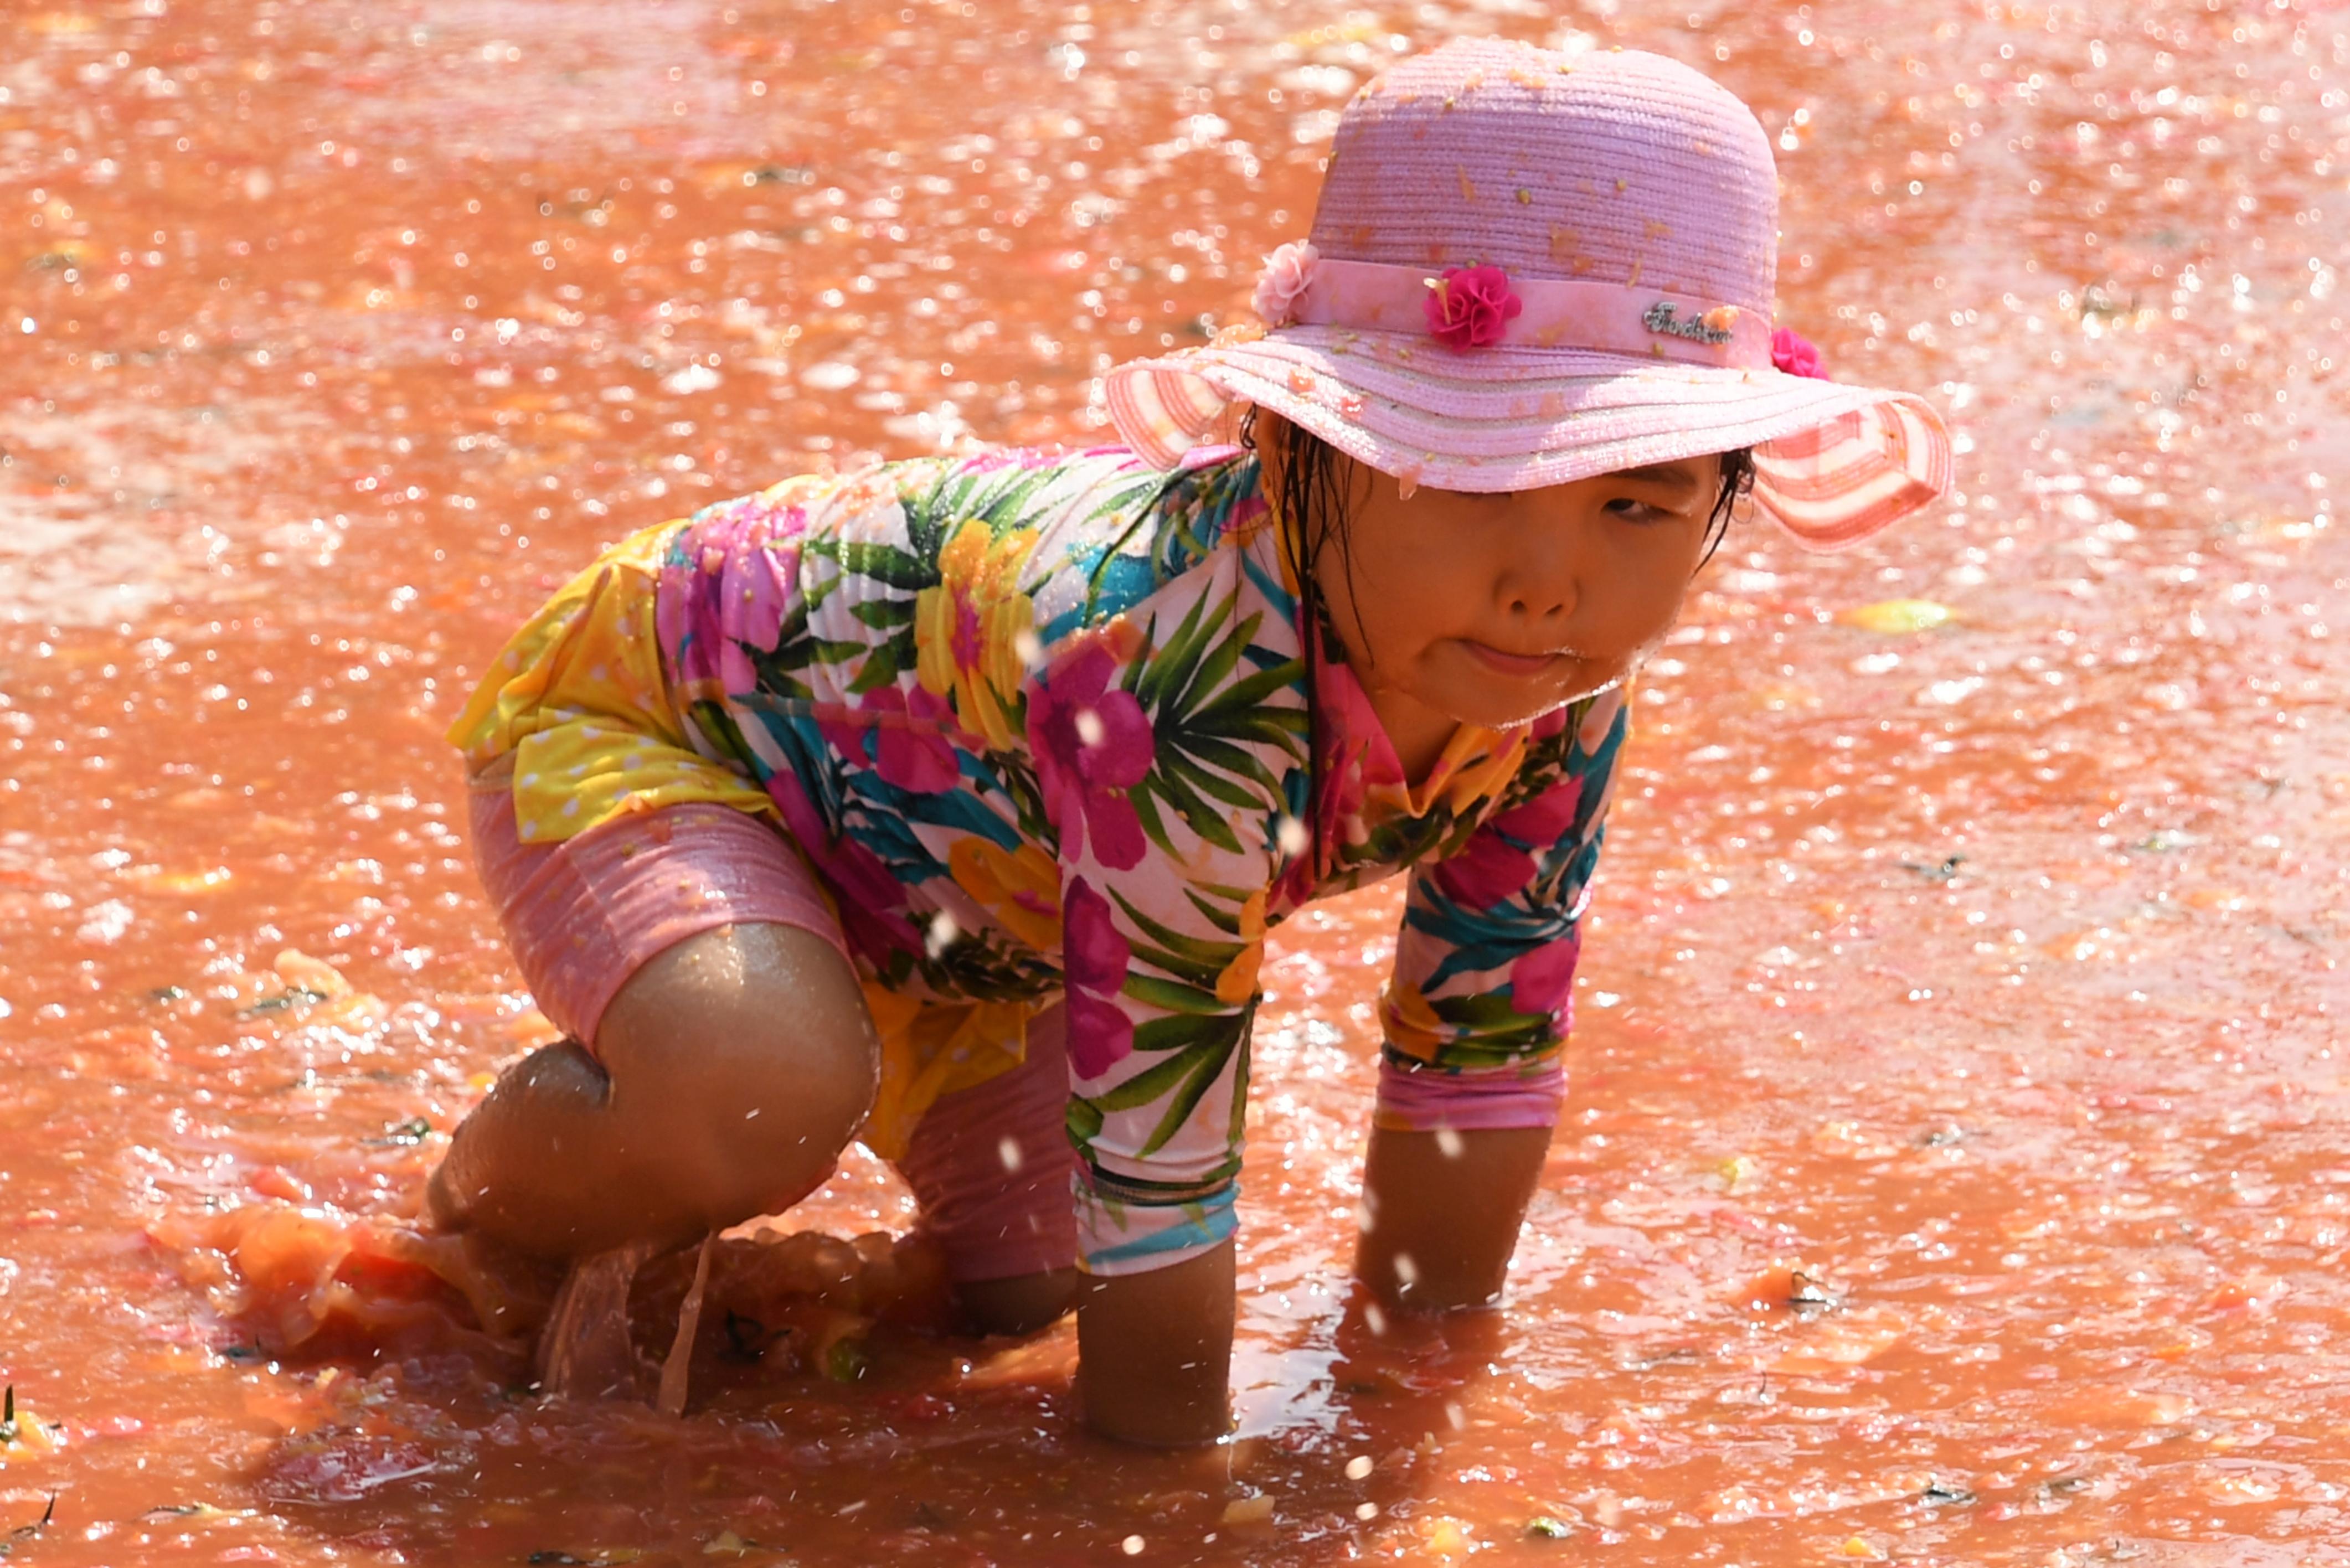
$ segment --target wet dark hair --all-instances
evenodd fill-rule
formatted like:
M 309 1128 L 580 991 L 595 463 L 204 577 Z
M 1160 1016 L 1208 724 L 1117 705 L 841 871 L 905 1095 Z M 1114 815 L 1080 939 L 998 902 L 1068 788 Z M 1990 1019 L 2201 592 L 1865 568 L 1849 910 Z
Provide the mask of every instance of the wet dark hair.
M 1297 586 L 1308 692 L 1308 794 L 1305 816 L 1317 837 L 1323 719 L 1313 695 L 1318 691 L 1320 668 L 1328 658 L 1326 607 L 1313 569 L 1326 549 L 1335 546 L 1341 566 L 1353 582 L 1347 518 L 1349 505 L 1346 476 L 1351 469 L 1333 446 L 1293 421 L 1284 421 L 1284 439 L 1276 493 L 1268 496 L 1277 516 L 1286 522 L 1282 536 L 1290 575 Z M 1725 538 L 1736 503 L 1752 489 L 1756 475 L 1750 448 L 1721 453 L 1720 485 L 1709 516 L 1707 549 L 1699 566 L 1710 561 Z M 1239 443 L 1262 456 L 1257 427 L 1260 409 L 1251 405 L 1242 416 Z M 1318 867 L 1321 846 L 1313 846 Z

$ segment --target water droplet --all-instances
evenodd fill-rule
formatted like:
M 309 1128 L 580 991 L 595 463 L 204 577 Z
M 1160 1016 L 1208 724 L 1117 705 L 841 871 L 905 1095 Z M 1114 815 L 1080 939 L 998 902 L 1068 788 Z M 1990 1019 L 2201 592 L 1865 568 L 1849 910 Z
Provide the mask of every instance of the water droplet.
M 934 914 L 929 925 L 925 941 L 925 948 L 930 957 L 936 959 L 956 941 L 961 934 L 959 925 L 949 912 L 942 909 Z
M 699 363 L 692 363 L 662 379 L 660 385 L 663 389 L 674 395 L 690 395 L 712 389 L 721 384 L 723 379 L 718 371 Z

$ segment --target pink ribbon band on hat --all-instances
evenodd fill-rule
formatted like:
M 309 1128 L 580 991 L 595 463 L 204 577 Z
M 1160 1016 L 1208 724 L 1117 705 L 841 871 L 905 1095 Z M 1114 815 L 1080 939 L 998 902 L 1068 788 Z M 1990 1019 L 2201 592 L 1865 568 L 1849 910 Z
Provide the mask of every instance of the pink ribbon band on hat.
M 1768 312 L 1721 306 L 1676 293 L 1603 282 L 1513 278 L 1508 287 L 1523 303 L 1523 310 L 1501 327 L 1498 346 L 1597 350 L 1724 368 L 1772 369 L 1773 326 Z M 1295 323 L 1430 337 L 1425 302 L 1436 274 L 1426 268 L 1322 258 L 1314 263 L 1306 286 L 1289 306 Z

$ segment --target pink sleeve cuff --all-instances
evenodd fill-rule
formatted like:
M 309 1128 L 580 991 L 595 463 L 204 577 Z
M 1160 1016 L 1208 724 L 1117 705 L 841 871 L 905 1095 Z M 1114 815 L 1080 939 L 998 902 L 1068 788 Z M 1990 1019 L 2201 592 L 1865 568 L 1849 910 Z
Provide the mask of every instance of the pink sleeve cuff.
M 1565 1097 L 1565 1076 L 1561 1057 L 1555 1053 L 1531 1065 L 1456 1071 L 1399 1065 L 1391 1056 L 1383 1058 L 1378 1081 L 1376 1115 L 1377 1126 L 1399 1131 L 1486 1130 L 1555 1127 Z

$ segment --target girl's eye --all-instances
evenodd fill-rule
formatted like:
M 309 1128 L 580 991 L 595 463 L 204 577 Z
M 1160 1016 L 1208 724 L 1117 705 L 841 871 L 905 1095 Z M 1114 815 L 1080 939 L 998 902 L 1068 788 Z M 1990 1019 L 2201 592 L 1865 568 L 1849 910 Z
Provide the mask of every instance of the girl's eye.
M 1619 497 L 1607 503 L 1605 509 L 1612 514 L 1638 522 L 1652 522 L 1672 514 L 1668 510 L 1627 497 Z

